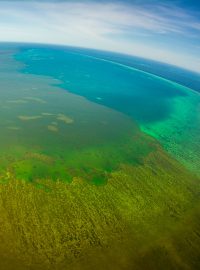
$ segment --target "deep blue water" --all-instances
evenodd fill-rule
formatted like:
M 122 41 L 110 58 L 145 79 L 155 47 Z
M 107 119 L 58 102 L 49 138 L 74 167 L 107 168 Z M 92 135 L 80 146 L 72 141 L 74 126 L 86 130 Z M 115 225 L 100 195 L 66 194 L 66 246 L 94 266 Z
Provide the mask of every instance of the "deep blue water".
M 170 100 L 178 96 L 184 96 L 188 94 L 166 81 L 145 73 L 138 70 L 132 70 L 119 65 L 120 64 L 128 65 L 129 67 L 138 68 L 157 74 L 161 64 L 148 61 L 137 58 L 104 52 L 84 49 L 49 46 L 44 47 L 40 46 L 22 46 L 21 51 L 16 55 L 16 59 L 21 61 L 27 65 L 22 72 L 34 74 L 50 76 L 60 80 L 62 88 L 74 93 L 85 97 L 91 101 L 110 107 L 127 114 L 134 118 L 137 122 L 141 124 L 165 120 L 170 114 L 172 110 Z M 161 75 L 164 76 L 165 68 L 164 68 Z M 109 60 L 104 62 L 100 59 Z M 150 67 L 148 70 L 147 66 L 147 62 Z

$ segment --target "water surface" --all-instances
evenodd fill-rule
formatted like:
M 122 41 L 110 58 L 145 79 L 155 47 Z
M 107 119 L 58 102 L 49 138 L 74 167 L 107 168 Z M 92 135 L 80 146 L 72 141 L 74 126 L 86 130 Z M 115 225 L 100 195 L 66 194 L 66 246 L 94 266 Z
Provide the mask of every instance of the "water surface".
M 198 174 L 200 161 L 199 158 L 200 146 L 199 142 L 200 124 L 199 114 L 200 106 L 200 97 L 199 93 L 182 85 L 188 85 L 197 90 L 198 74 L 184 71 L 175 67 L 171 67 L 172 72 L 166 70 L 166 65 L 161 68 L 162 64 L 136 58 L 109 53 L 83 49 L 56 47 L 43 47 L 39 46 L 34 48 L 25 45 L 15 57 L 18 61 L 21 61 L 27 65 L 23 70 L 24 73 L 50 76 L 61 81 L 60 86 L 71 92 L 84 97 L 93 102 L 110 108 L 123 113 L 132 118 L 140 127 L 145 132 L 156 138 L 163 146 L 167 151 L 189 168 Z M 191 78 L 190 84 L 187 84 L 183 78 Z M 165 79 L 165 75 L 172 80 Z

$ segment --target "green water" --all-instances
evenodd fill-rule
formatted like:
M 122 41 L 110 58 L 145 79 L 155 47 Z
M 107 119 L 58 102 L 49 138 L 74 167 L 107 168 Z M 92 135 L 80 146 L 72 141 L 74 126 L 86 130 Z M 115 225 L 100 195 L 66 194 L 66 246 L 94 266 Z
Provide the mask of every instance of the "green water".
M 153 144 L 145 141 L 137 126 L 133 122 L 130 118 L 121 113 L 106 107 L 89 101 L 84 98 L 68 92 L 56 86 L 60 83 L 58 80 L 42 76 L 25 74 L 18 71 L 22 68 L 21 64 L 12 59 L 13 52 L 4 52 L 1 54 L 0 79 L 0 160 L 1 178 L 4 179 L 14 173 L 17 179 L 22 179 L 36 182 L 39 179 L 49 179 L 71 181 L 74 176 L 80 176 L 91 182 L 98 184 L 105 183 L 108 175 L 112 170 L 118 168 L 121 163 L 140 164 L 145 156 L 154 149 Z
M 200 98 L 199 94 L 194 92 L 187 88 L 177 85 L 175 86 L 179 88 L 188 95 L 176 98 L 172 101 L 173 110 L 171 113 L 169 118 L 163 121 L 151 124 L 142 125 L 141 127 L 143 131 L 151 135 L 161 142 L 161 143 L 168 152 L 188 168 L 192 171 L 199 175 L 200 173 L 200 146 L 199 142 L 200 126 Z
M 188 167 L 194 172 L 199 173 L 199 132 L 199 96 L 187 88 L 155 76 L 118 64 L 99 59 L 46 49 L 37 51 L 28 49 L 22 50 L 16 48 L 0 50 L 0 224 L 0 269 L 75 269 L 141 270 L 180 269 L 199 269 L 200 228 L 199 223 L 199 193 L 200 187 L 198 177 L 183 167 Z

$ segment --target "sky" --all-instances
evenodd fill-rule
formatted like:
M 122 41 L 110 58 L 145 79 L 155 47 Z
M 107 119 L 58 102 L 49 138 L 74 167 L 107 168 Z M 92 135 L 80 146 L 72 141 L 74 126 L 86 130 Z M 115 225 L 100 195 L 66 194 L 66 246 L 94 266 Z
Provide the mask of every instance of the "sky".
M 59 0 L 5 0 L 7 1 L 0 0 L 0 41 L 13 42 L 30 42 L 67 45 L 74 46 L 92 48 L 129 54 L 159 61 L 175 65 L 198 72 L 200 73 L 200 0 L 122 0 Z

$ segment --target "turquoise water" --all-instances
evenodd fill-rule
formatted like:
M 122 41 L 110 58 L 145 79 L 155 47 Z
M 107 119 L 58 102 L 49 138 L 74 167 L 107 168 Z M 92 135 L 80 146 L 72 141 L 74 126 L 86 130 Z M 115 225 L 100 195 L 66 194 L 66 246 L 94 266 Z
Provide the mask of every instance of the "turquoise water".
M 84 97 L 91 101 L 123 113 L 127 115 L 137 122 L 141 129 L 147 133 L 158 139 L 167 151 L 196 173 L 199 173 L 200 155 L 199 137 L 200 131 L 200 121 L 199 117 L 200 107 L 200 94 L 191 89 L 174 82 L 175 81 L 181 81 L 180 70 L 172 66 L 172 70 L 177 70 L 174 74 L 173 81 L 163 78 L 165 68 L 160 68 L 160 77 L 158 68 L 162 64 L 151 62 L 151 71 L 155 70 L 155 75 L 138 69 L 140 61 L 140 67 L 144 66 L 144 70 L 147 70 L 146 66 L 142 64 L 142 60 L 136 59 L 134 68 L 134 58 L 128 60 L 128 56 L 119 56 L 112 54 L 94 51 L 68 48 L 33 46 L 23 46 L 14 57 L 26 65 L 23 69 L 24 73 L 50 76 L 61 81 L 60 86 L 68 91 Z M 197 91 L 198 74 L 194 74 L 187 72 L 192 81 L 186 85 L 193 85 Z M 173 77 L 167 73 L 166 78 Z
M 118 110 L 131 116 L 140 123 L 153 122 L 167 118 L 171 111 L 171 105 L 167 101 L 173 97 L 185 95 L 183 91 L 174 91 L 174 87 L 169 87 L 170 83 L 157 78 L 155 81 L 155 77 L 139 71 L 125 68 L 126 66 L 121 65 L 95 58 L 69 50 L 49 49 L 38 48 L 36 49 L 25 50 L 16 56 L 16 59 L 21 61 L 27 65 L 23 72 L 34 74 L 51 76 L 62 81 L 62 86 L 67 90 L 85 97 L 90 100 Z
M 74 177 L 81 177 L 96 184 L 103 184 L 107 181 L 109 174 L 123 163 L 134 165 L 141 164 L 148 153 L 155 149 L 151 141 L 146 139 L 144 135 L 139 130 L 137 125 L 128 117 L 124 114 L 112 109 L 90 101 L 85 98 L 67 91 L 59 86 L 62 82 L 52 77 L 30 74 L 21 71 L 24 67 L 24 63 L 14 60 L 13 56 L 16 52 L 15 50 L 1 49 L 0 54 L 0 163 L 0 181 L 4 181 L 12 176 L 17 179 L 21 179 L 36 182 L 43 179 L 63 180 L 71 182 Z

